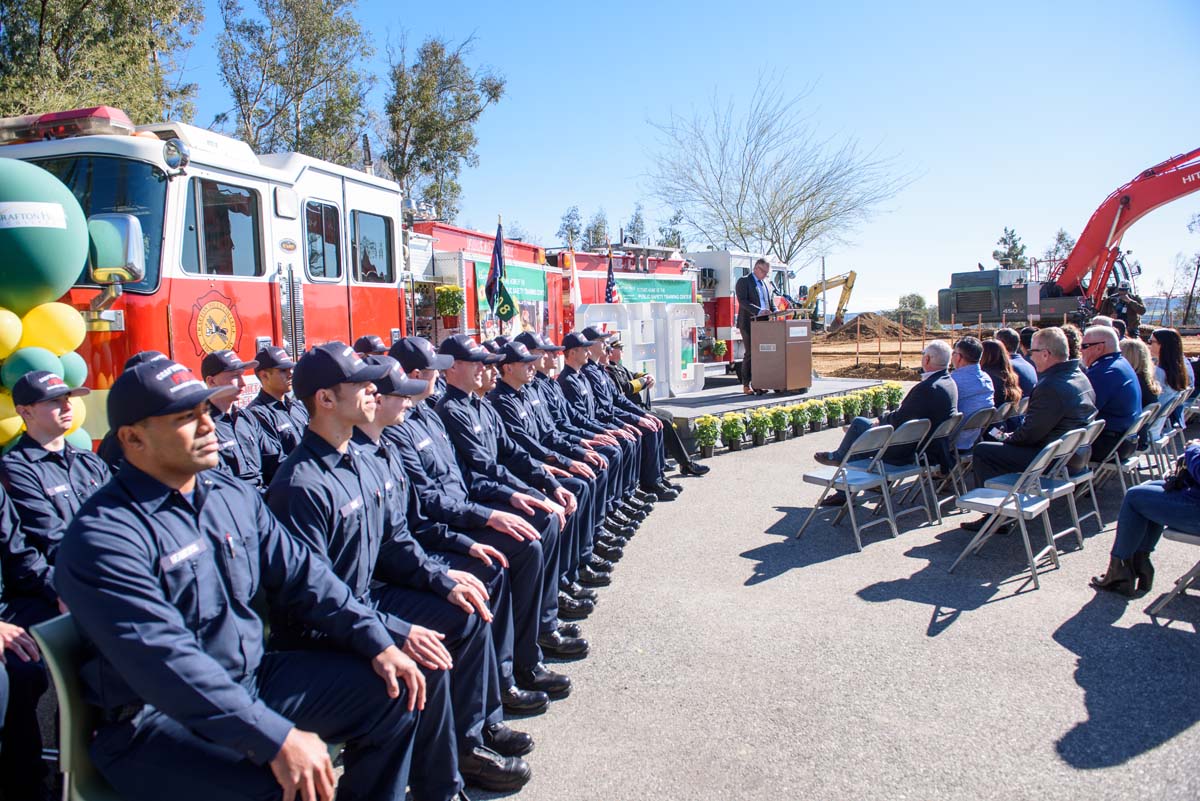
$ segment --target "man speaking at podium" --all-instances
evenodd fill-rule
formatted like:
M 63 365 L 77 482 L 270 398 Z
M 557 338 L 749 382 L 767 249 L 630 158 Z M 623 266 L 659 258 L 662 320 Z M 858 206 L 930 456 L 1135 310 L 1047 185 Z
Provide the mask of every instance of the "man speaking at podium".
M 769 262 L 764 258 L 759 258 L 755 263 L 751 273 L 738 279 L 735 285 L 735 296 L 739 306 L 737 323 L 744 345 L 744 355 L 741 366 L 741 378 L 744 394 L 765 394 L 766 390 L 755 390 L 752 386 L 751 366 L 753 349 L 751 334 L 751 322 L 755 319 L 765 319 L 772 309 L 770 300 L 771 290 L 766 281 L 770 268 Z

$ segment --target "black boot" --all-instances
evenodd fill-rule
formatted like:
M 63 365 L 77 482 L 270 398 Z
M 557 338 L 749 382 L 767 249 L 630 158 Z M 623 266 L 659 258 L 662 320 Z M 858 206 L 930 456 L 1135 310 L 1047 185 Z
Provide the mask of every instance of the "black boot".
M 1150 560 L 1150 553 L 1145 551 L 1135 553 L 1131 561 L 1131 566 L 1136 578 L 1136 590 L 1138 594 L 1143 595 L 1149 593 L 1152 589 L 1155 570 Z
M 1106 590 L 1118 593 L 1126 597 L 1133 597 L 1135 577 L 1129 560 L 1120 559 L 1114 556 L 1110 556 L 1110 562 L 1106 573 L 1102 576 L 1092 578 L 1090 584 L 1093 588 Z

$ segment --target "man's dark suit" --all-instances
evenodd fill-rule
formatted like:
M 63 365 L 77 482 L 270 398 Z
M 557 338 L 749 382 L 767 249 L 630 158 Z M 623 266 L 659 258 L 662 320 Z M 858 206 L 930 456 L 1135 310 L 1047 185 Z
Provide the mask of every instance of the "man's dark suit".
M 737 327 L 741 334 L 744 347 L 744 353 L 741 369 L 741 378 L 743 386 L 749 387 L 751 383 L 751 366 L 752 356 L 751 321 L 770 311 L 769 307 L 764 310 L 754 274 L 751 273 L 738 279 L 735 285 L 735 295 L 738 305 Z M 768 304 L 770 290 L 768 286 Z
M 878 425 L 891 425 L 896 428 L 908 421 L 918 419 L 930 419 L 931 431 L 947 419 L 957 410 L 958 388 L 946 369 L 933 372 L 913 387 L 896 410 L 880 418 Z M 835 454 L 835 458 L 840 459 L 853 442 L 876 423 L 867 418 L 857 417 L 851 424 Z M 888 448 L 883 460 L 892 464 L 909 464 L 913 459 L 918 443 Z M 946 471 L 952 466 L 944 438 L 935 452 L 931 451 L 931 455 Z

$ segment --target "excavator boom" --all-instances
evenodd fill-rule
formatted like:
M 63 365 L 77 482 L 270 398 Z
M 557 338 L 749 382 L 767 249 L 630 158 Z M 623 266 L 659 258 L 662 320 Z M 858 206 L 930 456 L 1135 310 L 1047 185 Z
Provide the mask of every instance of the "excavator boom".
M 834 327 L 840 326 L 844 319 L 845 311 L 850 299 L 855 283 L 857 275 L 855 271 L 850 271 L 829 278 L 824 281 L 819 281 L 808 287 L 807 295 L 800 304 L 800 308 L 807 311 L 811 314 L 815 309 L 821 292 L 841 286 L 841 292 L 832 323 Z

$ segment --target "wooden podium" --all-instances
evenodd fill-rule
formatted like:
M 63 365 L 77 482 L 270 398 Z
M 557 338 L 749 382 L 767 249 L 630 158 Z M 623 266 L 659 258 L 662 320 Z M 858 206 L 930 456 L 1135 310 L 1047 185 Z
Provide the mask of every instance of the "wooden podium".
M 752 384 L 755 389 L 783 390 L 787 391 L 806 390 L 812 386 L 812 366 L 811 319 L 774 319 L 754 320 L 751 325 L 752 353 Z

